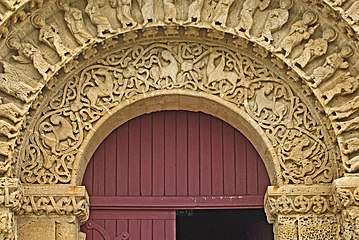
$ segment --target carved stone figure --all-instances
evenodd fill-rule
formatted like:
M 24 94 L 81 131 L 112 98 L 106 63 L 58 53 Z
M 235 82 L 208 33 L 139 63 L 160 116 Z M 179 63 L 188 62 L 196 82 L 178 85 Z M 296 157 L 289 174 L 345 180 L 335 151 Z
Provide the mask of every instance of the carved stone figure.
M 177 75 L 179 72 L 178 62 L 172 54 L 172 53 L 167 50 L 164 50 L 161 54 L 161 56 L 164 61 L 165 62 L 159 62 L 159 67 L 154 66 L 150 71 L 151 77 L 154 78 L 156 84 L 160 79 L 164 79 L 169 78 L 174 82 L 177 82 Z
M 319 24 L 316 25 L 312 27 L 309 27 L 317 22 L 317 17 L 316 13 L 310 10 L 307 10 L 303 15 L 303 16 L 302 20 L 296 21 L 290 28 L 288 35 L 286 35 L 282 41 L 280 47 L 275 51 L 279 52 L 282 51 L 282 48 L 285 52 L 285 57 L 288 57 L 294 47 L 298 46 L 304 39 L 309 39 L 310 37 L 319 26 Z
M 261 12 L 262 11 L 266 9 L 269 5 L 270 4 L 270 0 L 247 0 L 243 3 L 243 7 L 240 13 L 239 18 L 239 24 L 236 28 L 237 31 L 240 32 L 245 29 L 245 33 L 248 38 L 250 35 L 250 31 L 253 25 L 253 16 L 256 9 L 259 8 Z
M 141 6 L 141 11 L 143 19 L 143 25 L 148 25 L 146 24 L 150 23 L 154 22 L 154 16 L 155 18 L 154 11 L 154 0 L 139 0 L 140 8 Z
M 314 40 L 312 39 L 303 47 L 305 47 L 303 51 L 300 56 L 293 60 L 293 64 L 297 64 L 302 68 L 303 68 L 311 61 L 317 57 L 324 55 L 327 52 L 328 48 L 328 43 L 334 41 L 337 36 L 337 35 L 336 31 L 332 28 L 328 27 L 327 28 L 323 30 L 322 37 Z
M 7 118 L 13 122 L 16 123 L 20 121 L 21 121 L 21 117 L 25 115 L 27 111 L 26 109 L 23 110 L 18 107 L 13 103 L 4 103 L 1 97 L 0 100 L 0 116 Z
M 59 28 L 57 24 L 55 22 L 48 24 L 45 21 L 44 17 L 40 14 L 37 14 L 32 17 L 32 22 L 35 27 L 39 28 L 39 40 L 57 52 L 63 62 L 68 57 L 70 56 L 74 53 L 71 49 L 64 45 L 61 37 L 59 32 Z
M 52 152 L 62 151 L 63 149 L 68 147 L 67 143 L 63 143 L 61 142 L 69 139 L 76 140 L 71 123 L 68 120 L 61 116 L 57 115 L 52 115 L 50 118 L 51 127 L 50 128 L 51 131 L 44 133 L 43 140 L 46 146 L 50 148 Z
M 13 59 L 21 63 L 28 63 L 32 61 L 34 66 L 43 77 L 46 81 L 49 77 L 49 75 L 50 71 L 54 71 L 55 67 L 46 60 L 46 58 L 42 52 L 31 44 L 26 42 L 22 44 L 21 44 L 19 40 L 16 40 L 13 42 L 14 49 L 18 50 L 18 56 L 13 56 Z M 16 41 L 19 43 L 15 43 Z
M 301 175 L 304 177 L 307 173 L 312 171 L 314 168 L 314 164 L 309 158 L 312 154 L 316 147 L 316 144 L 311 142 L 308 138 L 300 139 L 297 138 L 293 140 L 293 147 L 290 152 L 286 153 L 284 153 L 283 158 L 284 156 L 284 161 L 291 161 L 295 163 L 296 165 L 301 166 Z
M 357 1 L 355 1 L 347 11 L 346 9 L 345 16 L 346 16 L 351 19 L 352 24 L 359 24 L 359 2 Z
M 59 0 L 58 4 L 60 7 L 64 12 L 64 19 L 70 31 L 73 35 L 76 40 L 80 45 L 84 45 L 90 42 L 92 38 L 92 36 L 89 32 L 86 26 L 83 18 L 82 11 L 75 7 L 70 6 L 68 2 L 68 0 Z
M 350 120 L 344 121 L 338 121 L 336 122 L 337 126 L 338 134 L 342 134 L 341 133 L 355 130 L 359 129 L 359 117 L 356 117 Z
M 32 94 L 37 92 L 43 85 L 39 83 L 36 83 L 36 87 L 33 87 L 25 83 L 24 81 L 31 81 L 31 79 L 25 74 L 23 72 L 0 58 L 0 64 L 2 65 L 4 73 L 0 73 L 0 90 L 6 93 L 27 103 L 34 99 L 33 98 Z M 1 104 L 1 99 L 0 102 Z
M 212 25 L 219 25 L 225 27 L 226 25 L 227 18 L 229 13 L 230 6 L 233 4 L 234 0 L 219 0 L 214 10 L 213 16 L 211 17 Z
M 328 2 L 331 2 L 333 6 L 340 6 L 348 0 L 331 0 Z
M 0 0 L 0 3 L 6 7 L 7 9 L 11 10 L 15 10 L 16 6 L 17 5 L 21 3 L 21 0 Z
M 189 5 L 188 14 L 188 18 L 186 22 L 186 23 L 195 22 L 199 22 L 201 19 L 201 13 L 203 6 L 204 0 L 195 0 Z
M 2 24 L 0 27 L 0 39 L 2 38 L 6 38 L 8 36 L 9 32 L 9 30 L 7 26 L 5 25 L 7 24 Z M 1 17 L 0 20 L 1 22 Z
M 328 79 L 339 69 L 345 69 L 349 67 L 349 63 L 344 60 L 349 57 L 353 54 L 353 51 L 351 47 L 347 46 L 346 46 L 341 49 L 339 53 L 334 53 L 325 58 L 327 59 L 323 65 L 324 66 L 319 67 L 315 69 L 312 75 L 312 78 L 314 82 L 312 85 L 313 88 L 317 88 L 322 82 Z
M 137 25 L 137 24 L 133 17 L 132 18 L 131 8 L 132 8 L 131 4 L 131 0 L 109 0 L 110 5 L 111 7 L 116 9 L 116 14 L 117 18 L 120 22 L 121 23 L 123 28 L 129 27 L 133 27 Z
M 100 70 L 92 71 L 92 76 L 97 86 L 93 86 L 86 90 L 85 89 L 85 93 L 89 100 L 92 107 L 96 109 L 101 109 L 101 107 L 99 107 L 97 103 L 99 97 L 105 97 L 109 96 L 112 100 L 114 100 L 113 91 L 114 82 L 113 81 L 113 77 L 111 73 L 103 69 L 98 69 Z M 97 76 L 102 76 L 104 80 L 102 80 Z
M 352 73 L 347 73 L 341 77 L 341 79 L 340 83 L 336 84 L 333 88 L 323 93 L 322 98 L 324 99 L 324 103 L 325 105 L 329 103 L 334 97 L 342 95 L 342 96 L 346 95 L 351 94 L 358 89 L 359 85 L 359 74 L 355 77 L 350 74 Z
M 282 119 L 287 112 L 288 110 L 285 104 L 284 104 L 280 102 L 274 100 L 276 99 L 271 99 L 267 97 L 269 94 L 273 92 L 274 88 L 273 84 L 267 84 L 259 90 L 256 94 L 255 99 L 255 103 L 256 107 L 255 111 L 257 116 L 259 117 L 262 111 L 266 109 L 269 110 L 273 111 L 274 114 L 281 119 Z
M 207 83 L 205 83 L 209 86 L 213 85 L 215 82 L 219 82 L 223 80 L 225 80 L 231 83 L 233 92 L 236 87 L 240 79 L 239 75 L 234 68 L 233 71 L 226 71 L 225 69 L 226 63 L 224 54 L 219 52 L 212 52 L 209 56 L 206 72 L 207 74 Z M 218 65 L 215 64 L 216 59 L 220 58 Z
M 13 143 L 11 142 L 0 141 L 0 155 L 7 157 L 11 155 L 12 150 L 13 146 Z M 4 169 L 4 172 L 7 172 L 8 170 L 9 169 Z M 6 167 L 5 165 L 4 167 Z M 0 168 L 1 171 L 1 167 Z M 1 166 L 1 163 L 0 165 Z
M 11 124 L 3 120 L 0 120 L 0 134 L 4 135 L 5 136 L 10 139 L 16 137 L 17 133 L 17 132 L 20 128 L 20 124 L 14 125 Z
M 112 34 L 116 32 L 112 27 L 107 17 L 101 15 L 100 9 L 102 6 L 98 1 L 94 0 L 88 0 L 88 3 L 85 9 L 85 11 L 88 15 L 89 16 L 91 21 L 97 28 L 97 36 L 101 38 L 106 36 L 108 34 Z
M 177 12 L 176 7 L 174 3 L 174 0 L 163 0 L 164 11 L 164 15 L 165 19 L 164 21 L 167 23 L 176 22 Z
M 355 153 L 353 152 L 358 152 L 359 150 L 359 138 L 355 137 L 350 139 L 349 139 L 344 142 L 341 143 L 344 144 L 345 150 L 344 148 L 343 153 L 347 155 L 350 154 Z
M 336 107 L 333 107 L 329 109 L 329 112 L 333 114 L 333 120 L 346 118 L 350 116 L 359 109 L 359 96 L 357 96 L 355 97 L 349 101 L 344 105 Z
M 289 16 L 289 10 L 293 5 L 293 0 L 280 0 L 279 5 L 280 3 L 280 8 L 270 10 L 268 15 L 262 32 L 261 39 L 266 41 L 270 43 L 273 39 L 272 34 L 272 32 L 278 31 L 288 20 Z

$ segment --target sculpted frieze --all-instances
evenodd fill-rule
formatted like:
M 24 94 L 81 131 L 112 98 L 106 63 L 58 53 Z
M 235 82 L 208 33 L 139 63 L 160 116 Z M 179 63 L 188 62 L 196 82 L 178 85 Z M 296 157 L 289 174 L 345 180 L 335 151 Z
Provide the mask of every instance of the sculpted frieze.
M 220 98 L 244 110 L 258 125 L 274 147 L 282 171 L 281 182 L 286 183 L 316 183 L 332 181 L 334 174 L 331 160 L 333 152 L 327 146 L 326 131 L 308 106 L 280 76 L 266 68 L 260 63 L 247 56 L 226 48 L 193 42 L 175 42 L 173 43 L 160 43 L 130 47 L 111 53 L 85 68 L 76 75 L 68 79 L 64 85 L 56 91 L 44 108 L 40 117 L 33 121 L 34 132 L 27 136 L 29 140 L 21 150 L 21 180 L 27 183 L 69 183 L 73 173 L 74 162 L 86 136 L 90 130 L 96 128 L 96 122 L 120 103 L 153 91 L 178 89 L 189 91 L 203 92 Z

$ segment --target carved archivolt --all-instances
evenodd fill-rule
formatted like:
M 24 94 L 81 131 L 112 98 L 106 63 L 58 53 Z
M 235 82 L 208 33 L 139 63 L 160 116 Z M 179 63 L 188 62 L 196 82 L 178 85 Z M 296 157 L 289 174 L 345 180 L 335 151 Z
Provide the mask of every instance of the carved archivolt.
M 218 96 L 244 109 L 253 120 L 258 122 L 274 146 L 280 167 L 283 172 L 280 180 L 284 183 L 315 183 L 332 181 L 333 176 L 339 176 L 334 163 L 328 163 L 329 157 L 335 162 L 334 154 L 338 140 L 342 158 L 346 172 L 359 172 L 359 145 L 349 132 L 358 131 L 356 93 L 358 86 L 357 71 L 353 61 L 357 56 L 357 47 L 341 32 L 347 24 L 351 24 L 348 31 L 356 26 L 356 3 L 352 1 L 303 1 L 316 5 L 310 9 L 301 1 L 282 0 L 278 1 L 191 1 L 187 4 L 181 4 L 174 1 L 115 1 L 101 2 L 89 0 L 73 4 L 70 0 L 44 1 L 18 1 L 2 0 L 5 7 L 3 26 L 7 24 L 15 13 L 23 16 L 20 23 L 11 26 L 11 34 L 2 42 L 7 45 L 2 54 L 3 73 L 0 73 L 0 89 L 4 98 L 0 108 L 15 110 L 5 111 L 0 120 L 0 133 L 4 136 L 0 141 L 1 168 L 3 176 L 11 176 L 15 173 L 10 171 L 17 160 L 13 156 L 14 149 L 25 148 L 22 143 L 31 142 L 39 148 L 24 159 L 32 163 L 35 158 L 42 163 L 32 167 L 30 175 L 42 175 L 45 179 L 31 179 L 27 174 L 25 182 L 67 183 L 71 177 L 70 149 L 76 149 L 86 134 L 66 133 L 70 129 L 80 128 L 81 117 L 76 121 L 64 115 L 64 109 L 46 120 L 29 139 L 25 139 L 23 124 L 24 116 L 31 104 L 41 102 L 39 91 L 45 86 L 52 89 L 56 74 L 74 71 L 83 58 L 90 59 L 96 56 L 101 49 L 110 49 L 119 44 L 143 38 L 148 38 L 182 36 L 222 40 L 235 45 L 240 49 L 251 49 L 252 54 L 270 59 L 273 65 L 279 69 L 290 68 L 287 78 L 258 72 L 255 65 L 245 68 L 246 60 L 234 64 L 236 53 L 232 52 L 233 56 L 209 49 L 191 50 L 192 57 L 179 55 L 180 50 L 166 49 L 151 56 L 147 63 L 136 60 L 126 69 L 118 64 L 98 62 L 99 69 L 94 68 L 93 72 L 80 74 L 75 82 L 83 89 L 76 89 L 76 104 L 89 105 L 89 109 L 100 112 L 103 107 L 110 109 L 118 102 L 149 91 L 164 89 L 185 89 L 193 91 L 201 91 Z M 294 94 L 299 88 L 301 92 L 313 93 L 318 100 L 312 108 L 301 107 L 308 104 L 303 97 Z M 127 86 L 111 91 L 108 85 L 127 80 L 143 83 L 130 90 Z M 337 27 L 325 25 L 326 19 L 334 19 L 338 14 L 342 17 Z M 315 120 L 324 111 L 334 127 L 334 137 L 327 120 Z M 58 170 L 48 174 L 53 164 L 58 164 Z M 292 80 L 299 81 L 295 84 L 283 84 Z M 50 9 L 56 9 L 56 14 L 49 15 Z M 99 105 L 99 100 L 107 99 L 105 104 Z M 292 129 L 299 124 L 300 128 L 297 132 Z M 14 30 L 24 28 L 22 34 Z M 101 64 L 106 66 L 106 70 L 100 69 Z M 132 59 L 141 57 L 132 54 Z M 208 64 L 205 68 L 199 64 Z M 324 138 L 319 137 L 325 131 Z M 342 45 L 343 40 L 349 45 Z M 319 127 L 323 121 L 325 126 Z M 317 10 L 322 9 L 323 15 Z
M 356 95 L 358 76 L 354 60 L 357 56 L 357 3 L 351 0 L 343 1 L 294 1 L 290 0 L 270 1 L 191 1 L 185 4 L 174 1 L 79 1 L 77 5 L 68 0 L 46 1 L 39 0 L 23 1 L 1 0 L 3 17 L 0 26 L 9 27 L 11 32 L 1 44 L 8 46 L 1 51 L 3 70 L 0 77 L 0 87 L 2 99 L 1 108 L 14 110 L 4 112 L 1 117 L 0 166 L 2 176 L 13 176 L 12 168 L 18 159 L 39 163 L 29 167 L 24 163 L 20 163 L 25 171 L 23 181 L 31 183 L 69 183 L 71 175 L 72 150 L 79 146 L 87 130 L 77 130 L 84 120 L 77 116 L 65 116 L 67 110 L 58 108 L 55 116 L 50 112 L 36 128 L 36 134 L 25 133 L 24 116 L 32 103 L 35 110 L 41 99 L 39 92 L 43 87 L 52 88 L 56 79 L 63 80 L 62 73 L 74 71 L 82 59 L 93 59 L 101 49 L 110 49 L 120 44 L 145 38 L 161 39 L 181 36 L 219 40 L 236 45 L 238 49 L 250 49 L 253 54 L 272 61 L 271 65 L 282 71 L 287 67 L 291 69 L 286 78 L 264 72 L 259 74 L 255 66 L 246 68 L 246 61 L 235 59 L 238 54 L 232 51 L 232 57 L 221 50 L 213 51 L 209 49 L 191 50 L 192 57 L 179 55 L 178 49 L 163 48 L 163 52 L 154 54 L 145 64 L 135 58 L 138 50 L 133 50 L 131 66 L 123 70 L 125 63 L 98 62 L 98 69 L 78 75 L 78 80 L 71 80 L 82 89 L 76 89 L 74 102 L 80 110 L 88 105 L 92 115 L 88 119 L 99 118 L 97 114 L 115 107 L 118 101 L 151 91 L 165 89 L 185 89 L 191 91 L 201 91 L 218 96 L 244 110 L 253 119 L 272 142 L 281 172 L 281 183 L 312 183 L 327 182 L 340 175 L 336 167 L 336 156 L 341 156 L 346 172 L 359 172 L 359 146 L 353 133 L 359 131 L 357 111 L 358 107 Z M 317 103 L 308 109 L 305 97 L 294 94 L 299 91 L 315 95 Z M 335 137 L 327 120 L 319 121 L 318 117 L 324 111 L 334 130 Z M 108 87 L 111 82 L 122 87 L 112 91 Z M 134 86 L 121 86 L 126 80 L 134 82 Z M 326 21 L 338 21 L 337 25 L 329 26 Z M 13 158 L 14 148 L 17 152 L 15 157 L 23 156 L 26 158 Z M 339 142 L 340 154 L 334 154 Z M 3 31 L 5 36 L 10 32 L 8 28 Z M 32 142 L 31 147 L 21 145 Z M 54 163 L 58 169 L 53 172 Z M 293 86 L 291 80 L 298 81 Z M 46 90 L 42 97 L 48 96 Z M 355 41 L 348 41 L 348 36 Z
M 327 130 L 321 124 L 320 117 L 314 113 L 313 107 L 302 95 L 295 92 L 284 80 L 281 76 L 265 67 L 259 62 L 247 56 L 223 47 L 195 42 L 189 43 L 176 41 L 170 43 L 144 44 L 126 48 L 108 54 L 69 78 L 64 85 L 60 85 L 49 95 L 50 99 L 38 104 L 41 115 L 31 116 L 28 124 L 34 130 L 24 138 L 28 139 L 19 150 L 19 159 L 21 159 L 21 180 L 25 183 L 70 183 L 74 173 L 73 169 L 79 158 L 78 154 L 89 131 L 96 130 L 99 119 L 112 112 L 115 107 L 124 102 L 143 97 L 150 92 L 159 91 L 182 90 L 206 93 L 231 103 L 248 114 L 262 130 L 263 137 L 268 138 L 275 152 L 275 162 L 279 163 L 281 171 L 279 182 L 288 183 L 323 183 L 330 182 L 336 177 L 334 155 Z

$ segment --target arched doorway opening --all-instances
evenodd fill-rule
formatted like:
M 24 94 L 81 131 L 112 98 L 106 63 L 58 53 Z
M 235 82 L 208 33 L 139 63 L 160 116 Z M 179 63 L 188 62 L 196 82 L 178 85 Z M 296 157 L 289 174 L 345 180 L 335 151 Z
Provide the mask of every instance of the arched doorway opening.
M 88 165 L 83 182 L 90 196 L 90 219 L 83 229 L 89 240 L 116 239 L 176 239 L 176 231 L 190 231 L 183 222 L 179 210 L 194 210 L 194 216 L 190 220 L 196 225 L 196 221 L 203 226 L 205 222 L 212 218 L 218 218 L 219 222 L 221 217 L 230 216 L 232 224 L 237 224 L 238 228 L 244 227 L 235 218 L 249 218 L 254 213 L 240 209 L 262 209 L 264 194 L 269 183 L 269 179 L 262 160 L 250 142 L 238 131 L 228 124 L 208 114 L 183 111 L 165 111 L 143 115 L 129 121 L 112 132 L 99 146 Z M 251 231 L 250 227 L 265 221 L 260 219 L 241 231 Z M 177 233 L 178 240 L 185 235 Z M 257 231 L 262 226 L 257 225 Z

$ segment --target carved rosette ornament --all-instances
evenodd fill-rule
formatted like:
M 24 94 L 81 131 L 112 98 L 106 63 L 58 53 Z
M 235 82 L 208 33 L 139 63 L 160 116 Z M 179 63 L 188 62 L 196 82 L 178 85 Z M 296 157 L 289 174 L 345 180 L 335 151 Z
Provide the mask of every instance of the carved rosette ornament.
M 74 173 L 73 169 L 79 158 L 79 152 L 88 132 L 97 128 L 96 123 L 104 116 L 112 112 L 119 104 L 143 97 L 152 92 L 182 90 L 203 93 L 218 97 L 244 111 L 255 121 L 272 144 L 282 172 L 279 181 L 285 183 L 322 183 L 331 182 L 335 174 L 331 160 L 335 158 L 331 149 L 326 129 L 322 127 L 319 116 L 313 115 L 310 103 L 302 100 L 303 96 L 298 95 L 281 77 L 256 60 L 227 48 L 202 43 L 174 41 L 175 42 L 138 45 L 112 52 L 90 64 L 75 75 L 66 80 L 64 85 L 59 85 L 50 98 L 38 106 L 42 114 L 31 118 L 30 126 L 35 130 L 27 137 L 28 141 L 21 150 L 21 180 L 25 183 L 70 183 Z

